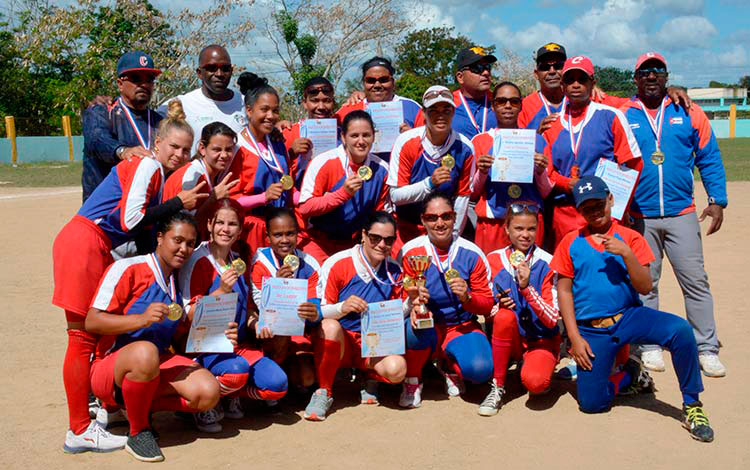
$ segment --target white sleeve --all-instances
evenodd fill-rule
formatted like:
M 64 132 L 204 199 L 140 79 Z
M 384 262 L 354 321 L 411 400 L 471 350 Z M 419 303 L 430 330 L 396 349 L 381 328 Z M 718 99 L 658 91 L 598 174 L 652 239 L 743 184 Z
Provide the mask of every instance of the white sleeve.
M 468 213 L 469 197 L 465 196 L 458 196 L 455 202 L 456 220 L 456 224 L 454 227 L 454 239 L 461 235 L 465 227 Z
M 419 202 L 425 199 L 432 190 L 433 188 L 430 176 L 421 181 L 409 185 L 398 187 L 390 186 L 390 194 L 393 204 L 397 206 L 406 204 Z
M 323 318 L 332 318 L 336 319 L 341 315 L 343 302 L 340 302 L 335 304 L 322 305 L 321 308 Z

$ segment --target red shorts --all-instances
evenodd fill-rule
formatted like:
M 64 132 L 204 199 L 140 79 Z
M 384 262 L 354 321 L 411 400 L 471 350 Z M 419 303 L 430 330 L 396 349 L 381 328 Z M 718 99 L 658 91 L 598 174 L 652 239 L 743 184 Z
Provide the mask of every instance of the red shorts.
M 505 229 L 505 219 L 500 219 L 478 218 L 474 243 L 486 254 L 505 247 L 511 244 L 507 233 Z M 542 246 L 544 234 L 544 224 L 541 212 L 538 216 L 538 222 L 536 238 L 536 245 Z
M 249 247 L 249 260 L 258 249 L 268 245 L 267 238 L 265 220 L 262 218 L 252 215 L 246 215 L 243 225 L 242 238 Z
M 447 346 L 450 342 L 458 337 L 471 333 L 479 333 L 486 337 L 480 325 L 477 321 L 471 320 L 470 321 L 457 325 L 452 326 L 440 325 L 436 324 L 435 328 L 437 336 L 437 340 L 438 348 L 440 352 L 439 357 L 445 357 L 446 350 Z
M 54 288 L 52 303 L 57 306 L 81 316 L 79 321 L 83 321 L 90 307 L 100 281 L 107 267 L 114 261 L 111 255 L 111 242 L 101 229 L 91 221 L 81 216 L 76 215 L 61 230 L 53 242 L 53 266 Z
M 371 368 L 370 362 L 370 358 L 361 358 L 361 333 L 350 331 L 343 329 L 345 346 L 343 358 L 340 364 L 340 368 L 348 367 L 363 370 L 367 370 Z
M 316 230 L 302 231 L 299 236 L 299 244 L 297 248 L 312 256 L 322 265 L 329 257 L 338 252 L 353 247 L 356 243 L 352 240 L 330 240 L 325 233 Z
M 107 405 L 114 406 L 120 406 L 124 403 L 118 403 L 115 397 L 115 392 L 117 387 L 115 383 L 115 361 L 120 350 L 118 350 L 94 361 L 91 367 L 90 378 L 92 393 L 103 402 Z M 195 367 L 196 363 L 192 359 L 182 356 L 169 353 L 160 355 L 160 370 L 159 375 L 160 383 L 168 383 L 173 381 L 187 368 Z

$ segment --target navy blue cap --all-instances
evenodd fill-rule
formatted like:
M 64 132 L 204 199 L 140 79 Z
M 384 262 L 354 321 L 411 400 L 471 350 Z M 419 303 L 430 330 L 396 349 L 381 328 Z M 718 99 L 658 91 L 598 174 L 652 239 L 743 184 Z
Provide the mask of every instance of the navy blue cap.
M 593 199 L 605 199 L 609 196 L 610 191 L 607 185 L 600 177 L 594 176 L 583 176 L 575 184 L 572 191 L 576 209 L 584 202 Z
M 122 55 L 118 61 L 117 66 L 117 73 L 118 77 L 130 72 L 139 71 L 151 72 L 155 75 L 161 74 L 161 70 L 154 68 L 154 63 L 151 56 L 142 51 L 132 51 Z

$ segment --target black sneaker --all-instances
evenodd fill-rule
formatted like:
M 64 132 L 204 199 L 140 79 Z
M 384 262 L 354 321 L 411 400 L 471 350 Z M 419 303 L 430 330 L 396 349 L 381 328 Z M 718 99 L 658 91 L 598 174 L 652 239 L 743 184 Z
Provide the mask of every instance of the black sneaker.
M 159 447 L 151 431 L 146 428 L 134 436 L 129 436 L 125 449 L 130 454 L 136 459 L 145 462 L 159 462 L 164 460 L 164 456 Z
M 653 394 L 655 391 L 655 384 L 652 378 L 646 369 L 642 367 L 641 363 L 631 358 L 624 364 L 623 369 L 631 376 L 631 383 L 626 387 L 618 391 L 618 396 L 629 396 L 643 394 Z
M 683 425 L 694 439 L 704 442 L 712 442 L 714 438 L 714 432 L 710 426 L 708 418 L 702 408 L 702 403 L 699 401 L 688 405 L 683 405 Z

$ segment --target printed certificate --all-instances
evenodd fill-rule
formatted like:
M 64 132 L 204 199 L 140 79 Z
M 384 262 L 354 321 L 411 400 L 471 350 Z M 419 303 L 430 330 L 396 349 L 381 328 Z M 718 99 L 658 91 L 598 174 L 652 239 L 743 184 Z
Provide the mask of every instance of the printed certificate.
M 611 216 L 621 221 L 632 196 L 639 175 L 638 171 L 629 168 L 623 165 L 619 165 L 613 161 L 601 158 L 598 163 L 595 171 L 595 175 L 601 178 L 607 185 L 614 199 L 614 203 L 611 212 Z
M 312 155 L 313 157 L 332 149 L 338 147 L 337 124 L 337 119 L 305 119 L 300 126 L 300 136 L 311 140 L 312 144 Z
M 490 176 L 492 182 L 524 183 L 532 183 L 534 174 L 534 160 L 536 137 L 536 131 L 532 129 L 499 129 L 494 139 L 492 150 L 492 155 L 494 159 Z
M 308 285 L 308 279 L 292 279 L 272 277 L 264 280 L 261 292 L 261 305 L 258 306 L 260 311 L 258 329 L 267 327 L 277 336 L 302 336 L 304 333 L 305 321 L 299 317 L 297 310 L 299 305 L 307 301 Z
M 391 152 L 396 139 L 400 133 L 400 126 L 404 123 L 403 107 L 400 101 L 387 101 L 389 102 L 368 103 L 367 107 L 367 111 L 371 116 L 375 125 L 375 141 L 372 148 L 373 153 Z
M 236 316 L 238 297 L 237 292 L 214 296 L 205 296 L 201 298 L 195 307 L 195 311 L 186 346 L 186 353 L 230 353 L 234 351 L 234 347 L 225 334 L 228 324 L 234 320 Z
M 368 311 L 361 315 L 362 357 L 381 357 L 391 355 L 405 354 L 405 321 L 402 309 L 403 300 L 392 300 L 382 302 L 370 303 Z

